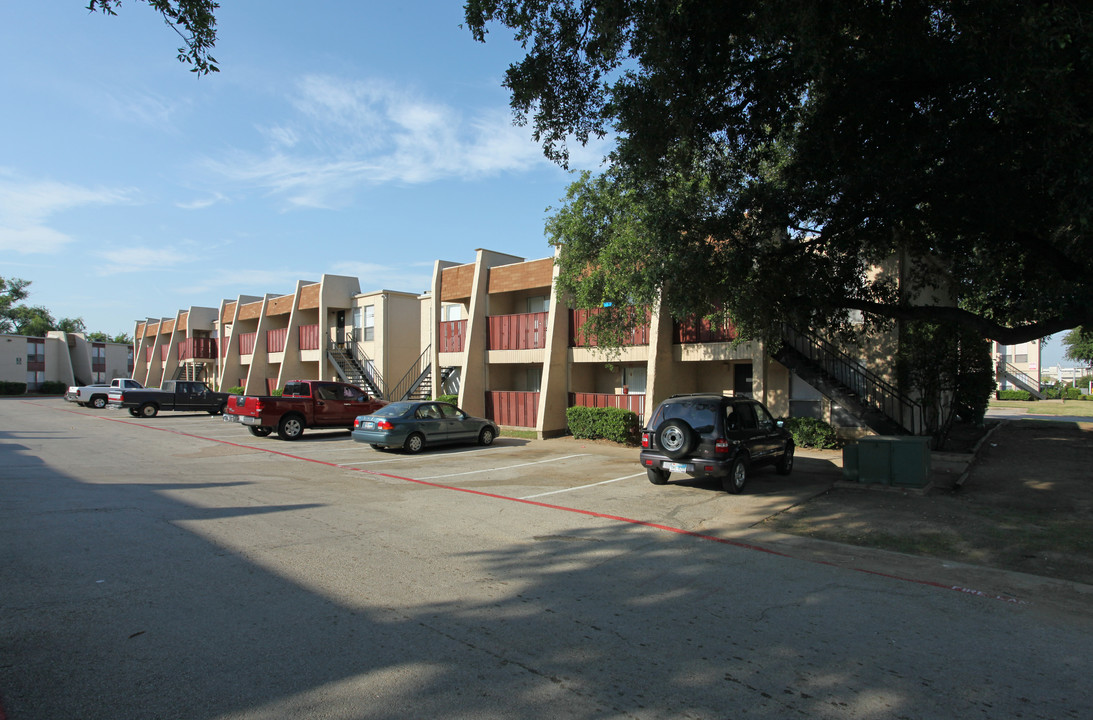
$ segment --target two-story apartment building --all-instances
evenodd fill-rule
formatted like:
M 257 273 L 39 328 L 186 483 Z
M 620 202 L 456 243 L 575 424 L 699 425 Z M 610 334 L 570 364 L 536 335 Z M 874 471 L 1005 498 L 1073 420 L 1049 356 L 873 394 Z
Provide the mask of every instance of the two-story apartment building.
M 133 345 L 89 340 L 83 333 L 68 333 L 50 330 L 44 338 L 7 334 L 0 335 L 0 380 L 26 383 L 28 392 L 36 392 L 45 381 L 61 382 L 66 385 L 108 383 L 114 378 L 131 376 L 134 364 Z

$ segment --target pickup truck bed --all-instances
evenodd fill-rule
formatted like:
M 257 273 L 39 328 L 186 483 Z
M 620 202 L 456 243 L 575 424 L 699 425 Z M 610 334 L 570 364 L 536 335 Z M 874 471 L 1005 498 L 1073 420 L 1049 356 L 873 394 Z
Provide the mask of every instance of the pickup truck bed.
M 281 396 L 235 396 L 230 399 L 224 410 L 224 421 L 242 423 L 254 436 L 265 437 L 276 431 L 282 440 L 294 440 L 300 437 L 306 428 L 343 428 L 351 431 L 355 419 L 358 415 L 371 413 L 388 403 L 370 398 L 366 392 L 358 387 L 340 382 L 316 381 L 305 380 L 287 382 Z

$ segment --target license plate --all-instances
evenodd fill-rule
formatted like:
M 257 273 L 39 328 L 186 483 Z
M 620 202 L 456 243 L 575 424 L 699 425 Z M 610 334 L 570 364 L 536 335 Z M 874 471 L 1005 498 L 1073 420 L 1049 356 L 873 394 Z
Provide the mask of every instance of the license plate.
M 365 421 L 361 424 L 362 429 L 374 429 L 375 425 L 375 422 L 371 421 Z
M 662 468 L 670 472 L 674 472 L 681 473 L 688 472 L 688 465 L 684 463 L 664 463 Z

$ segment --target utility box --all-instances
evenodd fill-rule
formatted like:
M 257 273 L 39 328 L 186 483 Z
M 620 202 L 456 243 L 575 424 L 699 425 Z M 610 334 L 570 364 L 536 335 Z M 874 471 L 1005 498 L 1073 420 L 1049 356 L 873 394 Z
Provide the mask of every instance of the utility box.
M 848 482 L 859 482 L 858 443 L 852 443 L 843 447 L 843 479 Z
M 923 487 L 928 483 L 931 470 L 931 460 L 929 438 L 923 437 L 906 437 L 878 436 L 859 439 L 856 451 L 856 466 L 858 482 L 866 484 L 880 484 L 909 487 Z M 844 476 L 848 474 L 846 467 L 846 456 L 844 450 Z

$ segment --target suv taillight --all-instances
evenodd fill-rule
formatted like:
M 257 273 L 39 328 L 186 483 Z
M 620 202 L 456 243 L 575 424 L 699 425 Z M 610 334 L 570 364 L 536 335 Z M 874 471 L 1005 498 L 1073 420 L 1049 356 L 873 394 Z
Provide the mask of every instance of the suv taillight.
M 649 432 L 643 432 L 641 439 L 641 447 L 647 449 L 651 448 L 651 440 Z
M 725 454 L 729 453 L 730 445 L 729 441 L 723 438 L 718 438 L 715 442 L 715 453 L 720 454 Z

